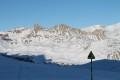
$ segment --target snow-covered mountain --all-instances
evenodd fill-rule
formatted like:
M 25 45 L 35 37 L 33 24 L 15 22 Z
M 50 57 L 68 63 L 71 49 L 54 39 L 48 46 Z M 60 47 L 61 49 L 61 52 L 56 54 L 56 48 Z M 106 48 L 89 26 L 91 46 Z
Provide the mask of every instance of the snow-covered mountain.
M 117 24 L 108 26 L 105 26 L 97 25 L 82 29 L 76 29 L 63 24 L 57 25 L 54 27 L 49 29 L 41 27 L 40 25 L 36 24 L 35 24 L 33 29 L 21 27 L 22 28 L 18 28 L 4 32 L 0 32 L 0 52 L 7 53 L 7 55 L 24 55 L 35 56 L 44 55 L 47 60 L 51 60 L 51 62 L 61 64 L 65 64 L 63 65 L 70 64 L 68 65 L 75 64 L 83 64 L 88 62 L 91 61 L 87 59 L 87 57 L 90 51 L 94 51 L 93 52 L 96 57 L 95 61 L 96 60 L 107 59 L 120 60 L 120 23 Z

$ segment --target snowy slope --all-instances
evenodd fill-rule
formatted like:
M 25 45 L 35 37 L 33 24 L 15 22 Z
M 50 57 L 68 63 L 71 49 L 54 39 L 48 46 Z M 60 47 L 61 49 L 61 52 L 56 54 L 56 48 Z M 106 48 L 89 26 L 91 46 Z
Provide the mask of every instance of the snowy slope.
M 49 29 L 43 28 L 38 25 L 35 25 L 33 29 L 26 28 L 22 27 L 23 28 L 18 28 L 5 32 L 0 33 L 0 51 L 3 52 L 7 52 L 7 55 L 16 55 L 14 54 L 20 55 L 24 55 L 35 56 L 44 55 L 47 60 L 51 60 L 51 62 L 59 64 L 67 65 L 76 64 L 84 64 L 89 62 L 89 59 L 88 61 L 87 57 L 90 51 L 94 51 L 93 52 L 96 57 L 95 61 L 96 60 L 107 59 L 120 60 L 120 23 L 117 24 L 108 26 L 102 26 L 98 25 L 92 26 L 88 28 L 82 29 L 81 30 L 79 29 L 72 28 L 68 26 L 63 24 L 57 25 L 54 27 Z M 37 29 L 38 27 L 38 31 Z
M 89 63 L 84 65 L 70 66 L 63 66 L 52 64 L 45 64 L 43 63 L 45 59 L 44 60 L 42 56 L 39 56 L 39 58 L 41 61 L 41 63 L 37 64 L 25 62 L 19 61 L 13 60 L 15 59 L 8 58 L 4 56 L 1 56 L 1 52 L 0 55 L 0 79 L 3 80 L 90 80 L 90 65 Z M 119 80 L 120 78 L 119 73 L 120 75 L 120 70 L 119 65 L 120 67 L 120 62 L 118 61 L 114 61 L 103 60 L 99 61 L 93 62 L 93 79 L 98 80 Z

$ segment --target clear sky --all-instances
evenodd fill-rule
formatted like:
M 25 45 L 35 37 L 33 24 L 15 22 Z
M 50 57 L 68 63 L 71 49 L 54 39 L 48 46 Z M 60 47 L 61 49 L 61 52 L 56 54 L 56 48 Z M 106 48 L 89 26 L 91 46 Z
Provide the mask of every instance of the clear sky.
M 41 25 L 43 27 L 52 27 L 58 24 L 65 24 L 71 26 L 75 28 L 81 28 L 99 24 L 104 25 L 114 24 L 120 22 L 120 0 L 0 0 L 0 31 L 12 29 L 16 27 L 33 27 L 34 24 L 37 23 Z

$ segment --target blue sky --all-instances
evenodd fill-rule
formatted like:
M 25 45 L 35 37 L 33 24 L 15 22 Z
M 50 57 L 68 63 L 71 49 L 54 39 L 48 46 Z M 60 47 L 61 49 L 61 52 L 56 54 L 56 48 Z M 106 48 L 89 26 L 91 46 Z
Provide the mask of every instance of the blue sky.
M 93 25 L 101 24 L 102 25 L 107 25 L 114 24 L 120 22 L 120 0 L 0 0 L 0 31 L 2 31 L 12 29 L 16 27 L 33 27 L 34 24 L 37 23 L 44 27 L 49 28 L 54 26 L 58 24 L 65 24 L 71 26 L 75 28 L 82 28 L 87 27 Z

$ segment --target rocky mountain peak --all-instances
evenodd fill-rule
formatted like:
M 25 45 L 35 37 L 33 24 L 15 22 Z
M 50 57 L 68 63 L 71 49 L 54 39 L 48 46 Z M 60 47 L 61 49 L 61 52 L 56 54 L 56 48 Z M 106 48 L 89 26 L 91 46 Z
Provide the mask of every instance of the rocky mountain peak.
M 34 28 L 40 29 L 42 27 L 38 24 L 34 24 Z
M 34 24 L 34 30 L 37 36 L 37 33 L 40 29 L 41 28 L 39 24 Z
M 66 30 L 72 28 L 64 24 L 60 24 L 58 25 L 56 25 L 53 29 L 62 31 L 60 30 Z

